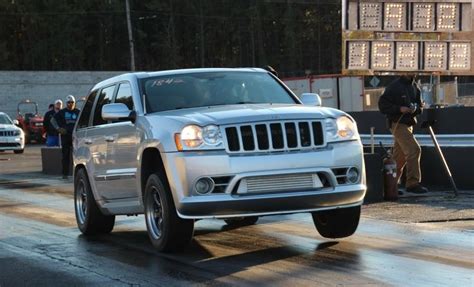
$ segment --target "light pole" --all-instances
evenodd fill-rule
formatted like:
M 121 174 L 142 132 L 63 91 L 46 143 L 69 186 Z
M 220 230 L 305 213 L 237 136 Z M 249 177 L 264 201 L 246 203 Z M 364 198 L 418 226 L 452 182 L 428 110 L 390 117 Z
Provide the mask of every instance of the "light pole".
M 126 8 L 126 16 L 127 22 L 128 34 L 130 53 L 130 67 L 131 71 L 135 71 L 136 69 L 135 62 L 134 43 L 133 36 L 131 19 L 130 14 L 130 9 L 129 0 L 125 0 Z

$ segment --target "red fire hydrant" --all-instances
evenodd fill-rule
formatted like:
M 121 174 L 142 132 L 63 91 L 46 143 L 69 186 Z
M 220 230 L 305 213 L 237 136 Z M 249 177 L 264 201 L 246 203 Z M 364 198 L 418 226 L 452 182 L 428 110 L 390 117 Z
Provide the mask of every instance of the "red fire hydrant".
M 392 155 L 389 151 L 383 161 L 384 186 L 384 199 L 390 201 L 394 201 L 398 200 L 398 184 L 397 167 L 396 162 L 392 159 Z

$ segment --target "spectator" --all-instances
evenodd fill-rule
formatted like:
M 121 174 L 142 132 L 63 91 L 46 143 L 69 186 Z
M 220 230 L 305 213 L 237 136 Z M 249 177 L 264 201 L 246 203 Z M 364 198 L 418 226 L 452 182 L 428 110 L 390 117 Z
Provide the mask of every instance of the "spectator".
M 49 110 L 44 116 L 43 125 L 43 127 L 46 133 L 46 144 L 48 147 L 52 147 L 59 146 L 59 138 L 57 130 L 52 126 L 51 121 L 55 114 L 61 110 L 63 105 L 62 101 L 58 99 L 54 102 L 56 103 L 50 105 L 50 109 Z
M 421 148 L 413 134 L 413 128 L 417 123 L 416 116 L 422 112 L 422 105 L 420 94 L 420 90 L 415 80 L 417 75 L 414 73 L 407 73 L 389 84 L 380 98 L 378 103 L 380 111 L 386 115 L 388 126 L 394 138 L 393 157 L 397 165 L 397 177 L 399 179 L 404 168 L 406 167 L 407 174 L 406 185 L 406 191 L 414 193 L 425 193 L 429 191 L 421 185 L 421 170 L 420 166 Z
M 72 135 L 75 124 L 79 116 L 80 111 L 75 108 L 75 99 L 73 95 L 68 95 L 66 102 L 66 108 L 63 109 L 56 113 L 51 121 L 51 123 L 60 135 L 61 136 L 62 156 L 62 167 L 63 179 L 67 179 L 69 174 L 69 168 L 71 163 L 70 159 L 71 157 L 72 139 Z

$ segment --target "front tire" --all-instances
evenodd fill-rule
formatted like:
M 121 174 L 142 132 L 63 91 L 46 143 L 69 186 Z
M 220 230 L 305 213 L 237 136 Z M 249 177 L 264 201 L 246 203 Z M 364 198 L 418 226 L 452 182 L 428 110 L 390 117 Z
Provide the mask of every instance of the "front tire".
M 167 252 L 176 251 L 189 244 L 192 239 L 194 231 L 194 220 L 183 219 L 178 216 L 170 189 L 165 185 L 159 175 L 153 173 L 148 179 L 145 190 L 144 200 L 145 218 L 148 234 L 152 244 L 158 251 Z
M 74 178 L 74 198 L 76 219 L 78 227 L 84 235 L 90 235 L 110 233 L 114 227 L 115 219 L 115 215 L 104 215 L 100 210 L 93 195 L 85 169 L 79 169 Z
M 356 230 L 358 226 L 360 217 L 361 209 L 360 205 L 355 207 L 345 208 L 313 212 L 312 215 L 315 226 L 321 236 L 328 238 L 340 238 L 347 237 L 353 234 Z
M 14 153 L 17 154 L 23 154 L 24 153 L 24 149 L 20 150 L 14 150 Z

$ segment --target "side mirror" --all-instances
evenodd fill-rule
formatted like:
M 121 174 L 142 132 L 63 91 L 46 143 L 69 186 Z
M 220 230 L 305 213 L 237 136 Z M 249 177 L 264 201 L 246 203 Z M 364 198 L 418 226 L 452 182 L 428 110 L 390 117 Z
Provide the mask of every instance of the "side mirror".
M 129 110 L 127 106 L 125 104 L 121 103 L 114 103 L 112 104 L 107 104 L 102 107 L 102 111 L 101 114 L 103 119 L 107 121 L 109 120 L 114 121 L 132 121 L 132 123 L 134 123 L 136 119 L 136 112 L 134 111 Z
M 322 102 L 320 97 L 318 94 L 314 93 L 303 93 L 302 95 L 301 93 L 300 99 L 304 105 L 313 106 L 322 106 Z
M 19 126 L 20 125 L 18 120 L 14 119 L 16 120 L 13 120 L 13 124 L 16 126 Z

